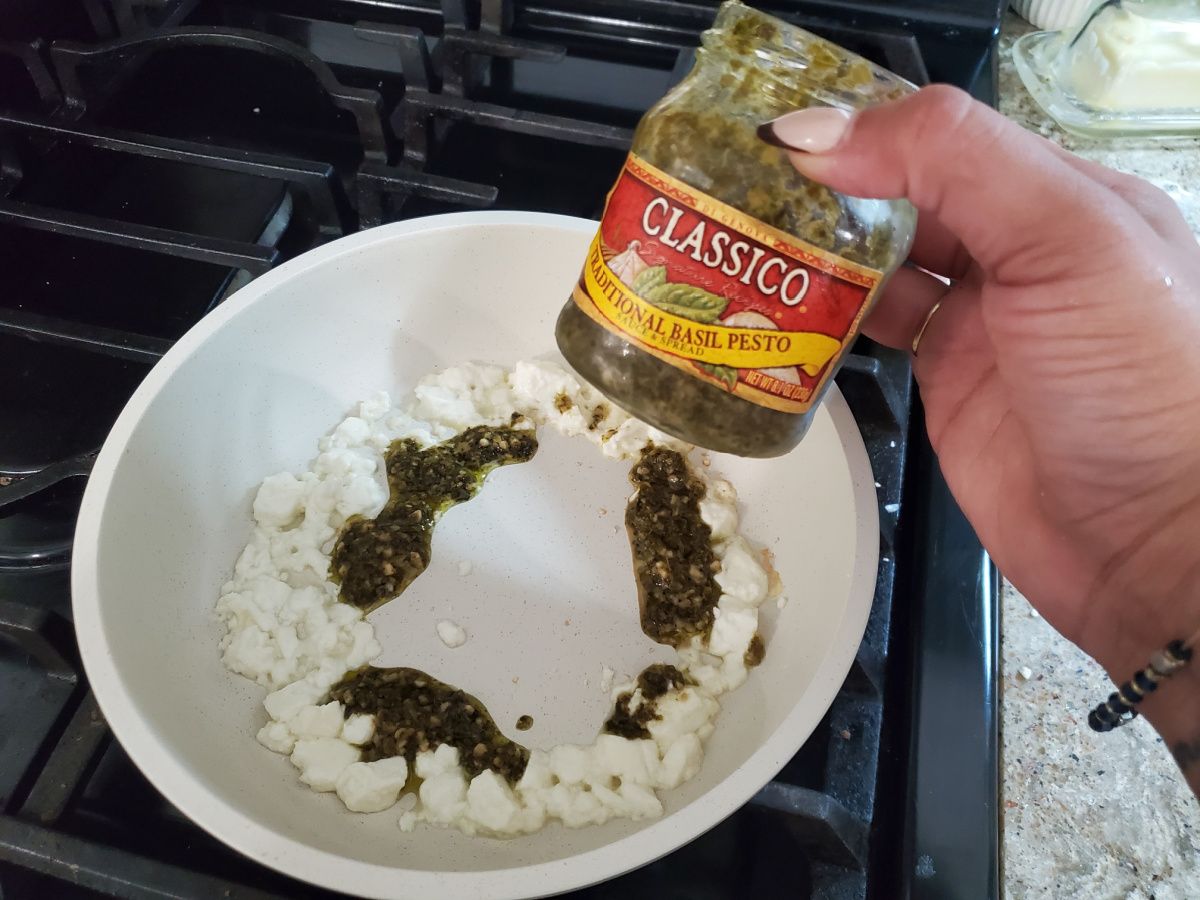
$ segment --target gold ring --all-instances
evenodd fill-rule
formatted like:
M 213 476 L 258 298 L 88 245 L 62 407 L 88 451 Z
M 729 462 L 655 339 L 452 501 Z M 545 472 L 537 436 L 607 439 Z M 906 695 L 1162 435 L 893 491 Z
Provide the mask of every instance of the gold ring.
M 920 342 L 933 316 L 940 307 L 942 301 L 938 300 L 931 308 L 926 315 L 921 325 L 912 342 L 911 349 L 913 356 L 917 356 Z

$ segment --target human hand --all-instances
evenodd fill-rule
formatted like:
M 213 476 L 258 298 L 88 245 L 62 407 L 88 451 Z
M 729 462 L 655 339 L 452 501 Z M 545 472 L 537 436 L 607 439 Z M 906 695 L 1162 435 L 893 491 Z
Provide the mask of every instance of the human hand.
M 1119 683 L 1146 665 L 1152 651 L 1200 630 L 1200 248 L 1174 204 L 1164 193 L 1141 181 L 1075 157 L 952 88 L 936 85 L 895 103 L 851 116 L 834 110 L 806 110 L 775 120 L 772 131 L 802 173 L 850 196 L 909 199 L 921 214 L 910 262 L 893 277 L 863 330 L 883 343 L 908 349 L 924 324 L 913 366 L 926 411 L 927 429 L 949 487 L 1000 569 L 1056 629 L 1096 658 Z M 1200 782 L 1200 664 L 1199 660 L 1141 705 L 1177 753 L 1194 787 Z M 927 272 L 951 278 L 950 287 Z

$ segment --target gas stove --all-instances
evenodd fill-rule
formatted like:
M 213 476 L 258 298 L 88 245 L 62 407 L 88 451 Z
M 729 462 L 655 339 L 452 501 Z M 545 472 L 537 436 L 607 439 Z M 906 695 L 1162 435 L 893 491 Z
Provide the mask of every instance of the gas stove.
M 310 248 L 373 225 L 440 212 L 484 208 L 541 210 L 597 219 L 642 112 L 691 69 L 694 49 L 718 4 L 662 0 L 9 0 L 0 20 L 0 899 L 116 896 L 130 898 L 325 898 L 337 896 L 261 867 L 214 840 L 174 809 L 138 772 L 108 730 L 80 666 L 71 625 L 69 566 L 76 511 L 92 461 L 123 404 L 157 360 L 192 325 L 246 282 Z M 752 802 L 702 837 L 664 859 L 575 895 L 596 898 L 998 897 L 997 574 L 944 486 L 925 436 L 907 357 L 862 339 L 837 379 L 863 433 L 878 487 L 881 529 L 878 583 L 866 635 L 842 690 L 812 738 Z M 1003 6 L 1000 0 L 780 0 L 762 8 L 855 50 L 917 83 L 946 80 L 994 103 L 993 48 Z

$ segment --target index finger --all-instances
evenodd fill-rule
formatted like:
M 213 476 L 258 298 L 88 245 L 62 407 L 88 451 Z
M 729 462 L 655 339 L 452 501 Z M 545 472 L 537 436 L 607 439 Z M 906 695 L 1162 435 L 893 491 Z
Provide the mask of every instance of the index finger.
M 1121 242 L 1121 225 L 1150 227 L 1122 198 L 1064 159 L 1049 143 L 956 89 L 937 84 L 892 103 L 860 112 L 843 121 L 843 133 L 833 136 L 833 110 L 824 110 L 822 141 L 810 142 L 809 153 L 792 152 L 792 163 L 804 174 L 852 197 L 907 198 L 925 218 L 933 217 L 937 223 L 924 233 L 916 261 L 928 252 L 931 271 L 960 264 L 964 251 L 1000 281 L 1048 280 L 1060 276 L 1075 262 L 1080 232 L 1093 235 L 1096 241 Z

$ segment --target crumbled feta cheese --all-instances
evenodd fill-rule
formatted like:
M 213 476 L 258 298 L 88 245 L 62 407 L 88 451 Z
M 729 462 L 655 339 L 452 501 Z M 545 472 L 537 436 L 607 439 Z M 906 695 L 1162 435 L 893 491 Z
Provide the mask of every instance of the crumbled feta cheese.
M 718 549 L 718 555 L 721 561 L 721 570 L 714 578 L 723 591 L 719 604 L 723 610 L 733 605 L 758 607 L 766 597 L 768 590 L 768 576 L 743 538 L 734 535 L 724 547 Z
M 723 657 L 746 652 L 757 629 L 758 616 L 755 609 L 734 608 L 726 611 L 714 621 L 707 649 L 710 654 Z
M 489 831 L 497 833 L 509 833 L 515 831 L 514 825 L 521 809 L 512 790 L 502 777 L 490 770 L 485 770 L 472 780 L 467 790 L 467 815 L 478 824 Z
M 707 479 L 706 492 L 699 505 L 702 520 L 709 525 L 712 533 L 710 538 L 714 544 L 722 542 L 732 536 L 737 531 L 738 519 L 735 504 L 737 497 L 736 491 L 730 483 L 720 479 Z
M 467 642 L 467 634 L 465 630 L 457 624 L 449 620 L 440 620 L 436 626 L 436 631 L 439 638 L 446 647 L 453 649 L 461 646 Z
M 375 729 L 374 716 L 363 714 L 354 714 L 346 718 L 342 726 L 340 737 L 349 744 L 361 745 L 372 737 Z
M 342 705 L 335 700 L 321 706 L 309 706 L 303 708 L 287 722 L 288 727 L 297 738 L 335 738 L 340 735 L 343 727 L 344 713 Z
M 427 447 L 475 425 L 507 425 L 518 412 L 533 426 L 548 425 L 568 436 L 583 436 L 611 459 L 634 459 L 649 442 L 686 452 L 691 448 L 615 408 L 598 392 L 552 362 L 522 361 L 510 372 L 496 366 L 461 365 L 421 379 L 408 409 L 394 408 L 387 394 L 375 394 L 317 444 L 320 452 L 308 473 L 274 475 L 264 480 L 252 505 L 256 527 L 217 603 L 216 612 L 227 628 L 220 647 L 225 665 L 269 689 L 263 703 L 270 720 L 256 736 L 266 748 L 290 756 L 303 782 L 318 791 L 335 791 L 350 811 L 375 812 L 395 806 L 410 773 L 421 781 L 416 793 L 400 799 L 399 828 L 410 832 L 420 821 L 456 827 L 465 833 L 502 836 L 533 832 L 553 817 L 571 828 L 601 823 L 615 817 L 644 818 L 663 813 L 656 791 L 675 788 L 697 772 L 720 707 L 718 697 L 746 680 L 745 653 L 758 630 L 758 608 L 768 595 L 768 574 L 738 530 L 737 494 L 730 483 L 696 470 L 707 486 L 699 512 L 711 529 L 721 594 L 707 645 L 696 638 L 678 650 L 679 666 L 696 682 L 658 698 L 649 739 L 630 740 L 601 732 L 592 744 L 534 749 L 521 781 L 512 786 L 489 769 L 468 780 L 455 748 L 444 746 L 417 753 L 411 771 L 402 757 L 362 763 L 359 747 L 372 737 L 376 724 L 372 715 L 349 715 L 338 702 L 325 702 L 331 686 L 381 653 L 373 628 L 357 608 L 337 602 L 337 588 L 327 578 L 336 535 L 351 515 L 375 516 L 386 500 L 380 457 L 396 439 L 411 439 Z M 644 701 L 634 682 L 614 686 L 614 670 L 603 665 L 599 687 L 610 696 L 632 691 L 631 709 Z M 441 620 L 435 630 L 447 648 L 462 646 L 468 635 L 456 622 Z M 472 572 L 470 560 L 457 563 L 460 576 Z
M 457 749 L 444 745 L 434 751 L 418 753 L 415 764 L 416 774 L 423 780 L 418 790 L 421 818 L 436 824 L 452 824 L 466 811 L 467 781 L 463 769 L 459 766 Z
M 285 527 L 292 523 L 302 510 L 305 492 L 303 483 L 290 473 L 281 473 L 265 479 L 256 495 L 253 505 L 253 513 L 256 520 L 266 526 Z
M 385 392 L 377 392 L 370 397 L 360 402 L 359 409 L 359 417 L 366 422 L 373 423 L 385 417 L 391 408 L 391 400 L 389 394 Z
M 316 738 L 312 739 L 297 740 L 291 755 L 292 762 L 301 772 L 300 779 L 314 790 L 323 792 L 335 790 L 338 778 L 347 767 L 360 759 L 360 752 L 357 748 L 337 738 Z
M 277 753 L 290 755 L 295 745 L 296 739 L 286 724 L 281 722 L 271 721 L 260 729 L 256 737 L 260 744 Z
M 337 795 L 351 811 L 368 813 L 386 810 L 395 804 L 409 774 L 405 757 L 391 757 L 373 762 L 355 762 L 346 767 L 337 778 L 336 785 Z
M 699 770 L 703 756 L 701 740 L 696 734 L 684 734 L 672 743 L 662 762 L 660 784 L 661 788 L 672 789 L 690 779 Z
M 272 719 L 286 723 L 305 708 L 314 705 L 326 692 L 327 688 L 307 680 L 294 682 L 270 694 L 264 699 L 263 704 Z
M 648 723 L 647 729 L 665 757 L 677 742 L 683 737 L 698 737 L 703 741 L 712 731 L 715 718 L 720 709 L 720 703 L 702 688 L 694 687 L 676 692 L 670 692 L 657 700 L 658 718 Z

